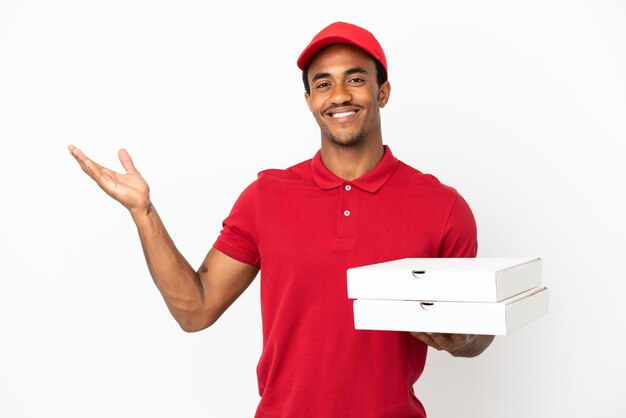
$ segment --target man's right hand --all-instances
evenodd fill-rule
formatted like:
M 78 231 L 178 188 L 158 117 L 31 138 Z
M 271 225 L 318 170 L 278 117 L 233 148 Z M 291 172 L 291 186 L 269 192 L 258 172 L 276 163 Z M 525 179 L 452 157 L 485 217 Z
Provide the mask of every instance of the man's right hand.
M 118 155 L 120 161 L 127 174 L 119 173 L 102 166 L 88 158 L 83 152 L 73 145 L 69 145 L 68 148 L 71 155 L 77 160 L 83 171 L 93 179 L 99 186 L 99 187 L 129 210 L 133 215 L 141 213 L 146 214 L 152 212 L 152 205 L 150 201 L 148 184 L 136 169 L 128 152 L 124 149 L 119 150 Z
M 199 270 L 195 271 L 175 246 L 157 212 L 150 203 L 148 184 L 136 169 L 127 151 L 122 148 L 117 155 L 127 174 L 121 174 L 101 166 L 88 158 L 76 146 L 70 145 L 68 149 L 78 162 L 85 173 L 91 177 L 104 191 L 124 206 L 131 212 L 137 228 L 149 270 L 171 313 L 184 330 L 190 332 L 198 331 L 212 325 L 222 314 L 243 292 L 250 284 L 258 273 L 258 267 L 235 260 L 212 247 Z

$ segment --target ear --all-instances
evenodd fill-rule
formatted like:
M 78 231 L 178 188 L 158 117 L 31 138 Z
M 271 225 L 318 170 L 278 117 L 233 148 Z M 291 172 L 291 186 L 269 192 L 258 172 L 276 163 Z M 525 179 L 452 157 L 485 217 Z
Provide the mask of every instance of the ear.
M 305 92 L 304 95 L 306 101 L 310 111 L 312 112 L 313 110 L 311 104 L 311 97 L 309 93 Z
M 379 106 L 380 108 L 384 108 L 387 103 L 389 99 L 390 93 L 390 89 L 391 89 L 389 81 L 385 81 L 379 88 L 378 96 Z

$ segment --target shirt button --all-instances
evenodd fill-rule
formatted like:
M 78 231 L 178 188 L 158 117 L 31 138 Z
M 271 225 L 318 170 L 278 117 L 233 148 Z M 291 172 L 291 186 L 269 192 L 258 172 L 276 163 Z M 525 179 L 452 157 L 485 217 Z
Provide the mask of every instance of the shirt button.
M 349 210 L 345 210 L 344 212 L 344 216 L 350 216 L 350 212 Z
M 345 184 L 345 189 L 346 191 L 350 191 L 352 189 L 351 185 L 347 184 L 346 186 Z

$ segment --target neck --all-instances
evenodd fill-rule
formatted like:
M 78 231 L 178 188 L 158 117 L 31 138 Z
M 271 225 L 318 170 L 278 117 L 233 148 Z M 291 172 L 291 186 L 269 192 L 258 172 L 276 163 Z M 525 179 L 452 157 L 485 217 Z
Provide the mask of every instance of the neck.
M 347 181 L 351 181 L 364 175 L 376 167 L 383 157 L 385 151 L 381 140 L 373 144 L 361 147 L 341 147 L 322 141 L 321 155 L 322 161 L 328 170 L 340 178 Z

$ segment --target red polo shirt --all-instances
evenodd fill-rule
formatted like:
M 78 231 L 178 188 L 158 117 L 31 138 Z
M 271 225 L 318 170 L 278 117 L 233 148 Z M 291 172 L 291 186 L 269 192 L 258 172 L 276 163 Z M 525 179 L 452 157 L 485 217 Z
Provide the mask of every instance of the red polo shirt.
M 214 247 L 232 258 L 261 268 L 261 299 L 263 330 L 263 350 L 257 369 L 259 390 L 261 398 L 255 417 L 340 418 L 391 418 L 426 417 L 424 409 L 413 393 L 413 386 L 423 370 L 427 347 L 407 332 L 354 330 L 352 300 L 347 297 L 346 270 L 351 267 L 409 257 L 474 257 L 477 249 L 475 220 L 467 203 L 454 189 L 442 184 L 434 177 L 420 172 L 396 159 L 387 146 L 383 159 L 372 171 L 354 181 L 344 181 L 333 174 L 324 166 L 319 151 L 313 158 L 285 170 L 267 170 L 260 173 L 257 180 L 244 190 L 226 220 Z

